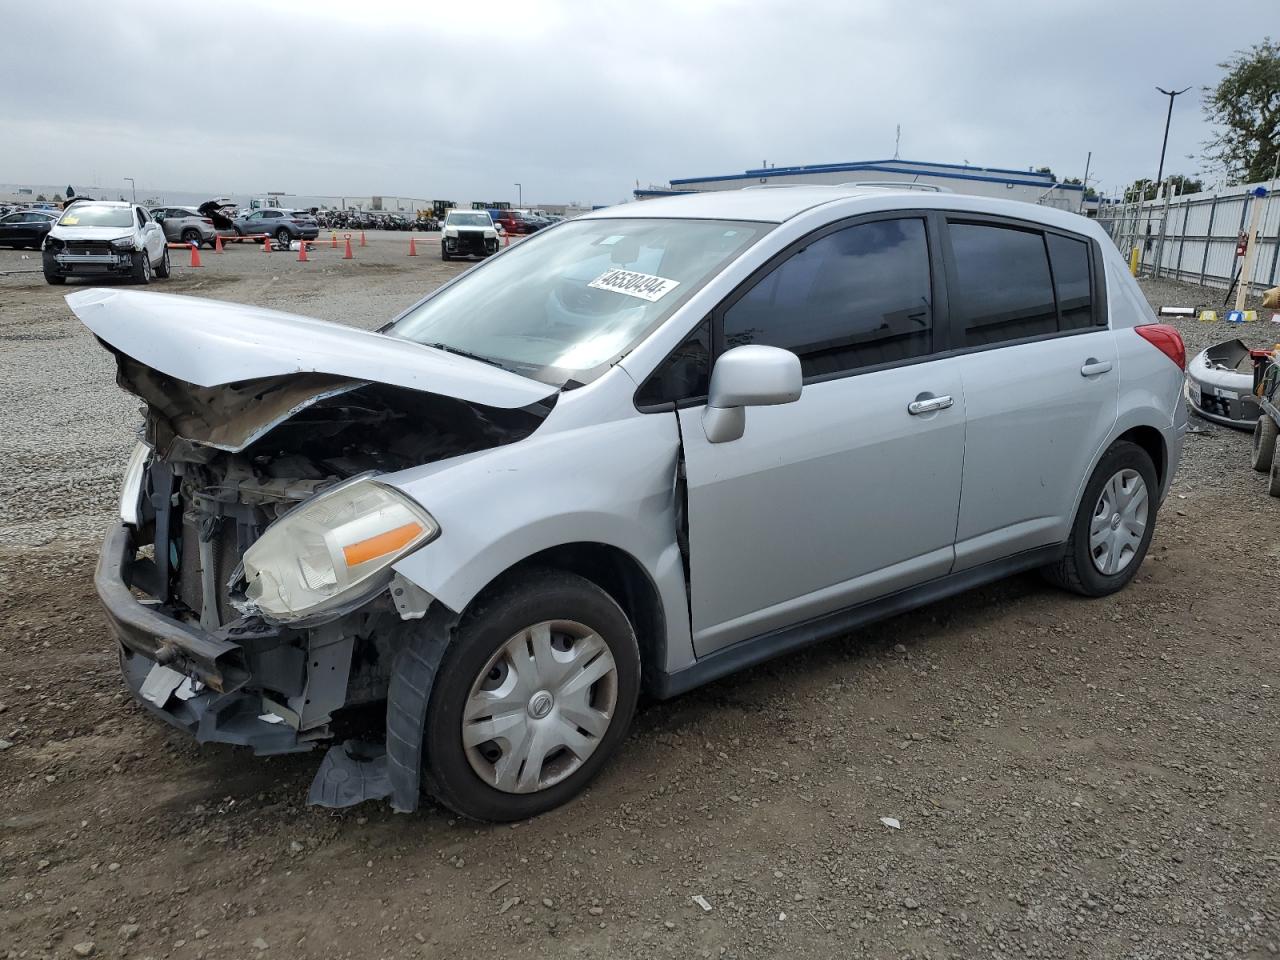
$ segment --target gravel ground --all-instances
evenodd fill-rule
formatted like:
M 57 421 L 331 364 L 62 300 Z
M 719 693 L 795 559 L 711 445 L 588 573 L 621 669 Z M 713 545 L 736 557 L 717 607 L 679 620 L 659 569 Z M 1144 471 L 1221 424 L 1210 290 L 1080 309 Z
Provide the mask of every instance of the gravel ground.
M 122 692 L 109 638 L 92 595 L 93 539 L 114 508 L 115 486 L 136 413 L 111 382 L 111 364 L 38 275 L 0 276 L 0 382 L 5 418 L 0 443 L 13 480 L 0 490 L 0 956 L 16 957 L 549 957 L 1270 957 L 1280 953 L 1280 852 L 1276 803 L 1280 667 L 1274 632 L 1261 624 L 1280 547 L 1277 506 L 1248 465 L 1248 436 L 1198 421 L 1145 566 L 1129 590 L 1096 602 L 1062 595 L 1030 575 L 972 592 L 642 710 L 622 754 L 581 800 L 538 820 L 503 828 L 456 822 L 437 808 L 398 818 L 376 804 L 337 813 L 300 806 L 317 756 L 254 760 L 226 747 L 200 747 L 142 714 Z M 407 237 L 375 237 L 350 263 L 322 253 L 313 265 L 239 249 L 178 272 L 166 289 L 273 306 L 368 326 L 385 319 L 460 266 L 402 256 Z M 1253 345 L 1269 342 L 1270 324 L 1241 328 L 1180 322 L 1190 353 L 1241 331 Z M 1152 303 L 1220 302 L 1222 292 L 1148 283 Z M 0 252 L 0 272 L 24 266 L 18 255 Z

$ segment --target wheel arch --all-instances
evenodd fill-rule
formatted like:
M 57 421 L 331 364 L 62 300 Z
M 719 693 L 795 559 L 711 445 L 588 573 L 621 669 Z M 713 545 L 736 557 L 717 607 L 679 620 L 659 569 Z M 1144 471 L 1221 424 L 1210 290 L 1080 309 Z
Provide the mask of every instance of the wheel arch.
M 654 679 L 664 668 L 666 653 L 666 618 L 658 587 L 642 563 L 628 552 L 614 545 L 589 540 L 558 544 L 535 552 L 506 568 L 477 593 L 467 605 L 467 610 L 499 584 L 532 569 L 554 569 L 581 576 L 606 592 L 623 610 L 635 632 L 640 655 L 642 688 L 648 689 Z
M 1122 441 L 1133 442 L 1144 450 L 1152 460 L 1161 492 L 1165 489 L 1168 466 L 1168 451 L 1164 438 L 1159 429 L 1149 425 L 1139 425 L 1130 428 L 1116 437 L 1107 445 L 1108 449 L 1116 443 Z

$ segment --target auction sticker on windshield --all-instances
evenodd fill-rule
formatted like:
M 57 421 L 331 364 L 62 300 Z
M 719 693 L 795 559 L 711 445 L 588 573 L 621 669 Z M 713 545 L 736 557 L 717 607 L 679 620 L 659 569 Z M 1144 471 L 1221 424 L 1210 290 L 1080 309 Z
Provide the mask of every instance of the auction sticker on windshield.
M 621 269 L 612 269 L 587 284 L 591 288 L 616 292 L 655 303 L 679 285 L 679 281 Z

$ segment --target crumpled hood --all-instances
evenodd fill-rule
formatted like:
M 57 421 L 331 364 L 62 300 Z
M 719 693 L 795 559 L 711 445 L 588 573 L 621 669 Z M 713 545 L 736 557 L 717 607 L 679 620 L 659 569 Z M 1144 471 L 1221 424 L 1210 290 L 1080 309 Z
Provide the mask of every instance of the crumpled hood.
M 385 335 L 269 309 L 200 298 L 126 290 L 91 288 L 65 296 L 72 311 L 92 332 L 114 350 L 168 376 L 203 388 L 293 374 L 322 374 L 434 393 L 490 407 L 510 409 L 527 407 L 555 395 L 557 388 L 483 363 Z

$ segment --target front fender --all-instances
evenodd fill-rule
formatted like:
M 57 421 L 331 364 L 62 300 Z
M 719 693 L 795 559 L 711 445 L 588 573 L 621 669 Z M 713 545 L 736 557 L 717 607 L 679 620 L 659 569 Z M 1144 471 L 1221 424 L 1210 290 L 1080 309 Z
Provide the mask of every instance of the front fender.
M 538 432 L 522 442 L 382 477 L 426 508 L 441 526 L 438 538 L 395 564 L 396 571 L 457 613 L 463 611 L 482 589 L 511 567 L 544 550 L 570 543 L 593 543 L 617 548 L 636 560 L 654 583 L 663 611 L 667 636 L 655 639 L 666 648 L 661 660 L 670 670 L 693 661 L 683 564 L 676 538 L 675 480 L 680 443 L 674 414 L 637 414 L 620 420 L 562 431 Z

